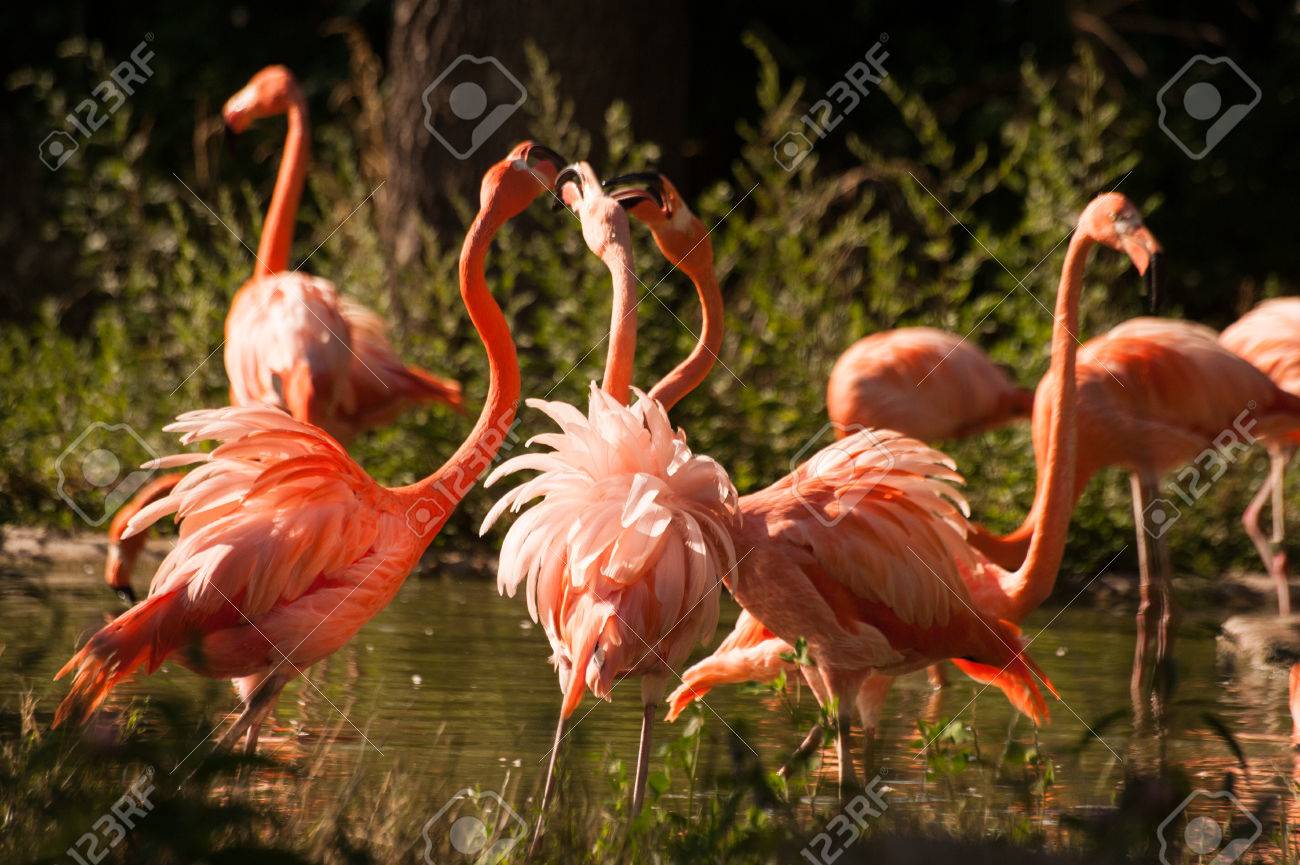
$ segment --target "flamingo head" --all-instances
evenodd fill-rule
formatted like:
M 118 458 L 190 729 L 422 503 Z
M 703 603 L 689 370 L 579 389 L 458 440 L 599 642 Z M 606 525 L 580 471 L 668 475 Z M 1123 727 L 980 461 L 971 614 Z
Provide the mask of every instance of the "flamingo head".
M 480 205 L 483 210 L 494 209 L 503 221 L 522 213 L 541 193 L 550 189 L 566 160 L 550 148 L 526 140 L 515 146 L 506 157 L 491 167 L 484 176 L 480 189 Z
M 708 241 L 708 230 L 686 204 L 674 185 L 662 174 L 656 171 L 630 173 L 607 181 L 605 185 L 611 196 L 634 216 L 649 227 L 661 251 L 672 264 L 679 265 L 690 256 L 707 256 L 707 266 L 711 267 L 711 245 Z
M 288 68 L 281 65 L 273 65 L 265 68 L 254 75 L 247 84 L 227 100 L 223 107 L 223 118 L 226 128 L 235 133 L 241 133 L 255 120 L 285 113 L 292 104 L 303 105 L 303 98 L 295 78 Z
M 584 239 L 591 251 L 602 258 L 614 248 L 630 250 L 628 218 L 620 203 L 606 193 L 599 178 L 589 163 L 584 161 L 564 167 L 555 181 L 557 196 L 580 217 Z
M 137 600 L 130 581 L 138 551 L 134 545 L 124 545 L 116 541 L 110 541 L 105 566 L 105 582 L 123 601 L 133 605 Z
M 1080 216 L 1079 228 L 1094 240 L 1127 255 L 1140 275 L 1145 276 L 1153 307 L 1157 298 L 1157 277 L 1160 270 L 1158 263 L 1163 250 L 1159 242 L 1145 225 L 1138 210 L 1126 196 L 1117 192 L 1108 192 L 1094 198 Z

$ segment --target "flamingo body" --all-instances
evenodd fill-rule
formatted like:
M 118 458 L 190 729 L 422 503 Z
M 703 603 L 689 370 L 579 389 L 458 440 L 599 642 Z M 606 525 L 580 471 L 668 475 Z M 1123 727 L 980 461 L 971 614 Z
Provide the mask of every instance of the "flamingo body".
M 148 599 L 100 630 L 58 673 L 76 670 L 72 690 L 55 717 L 58 723 L 72 711 L 93 712 L 115 684 L 144 666 L 150 673 L 169 656 L 201 675 L 216 678 L 263 676 L 283 664 L 300 670 L 336 650 L 389 601 L 423 550 L 422 537 L 411 530 L 405 516 L 409 504 L 371 479 L 326 432 L 271 408 L 232 407 L 188 412 L 165 429 L 183 434 L 182 443 L 211 440 L 222 443 L 210 454 L 179 454 L 159 461 L 161 467 L 198 463 L 170 494 L 141 511 L 129 522 L 127 538 L 168 514 L 176 514 L 181 527 L 179 542 L 155 573 Z
M 1272 380 L 1279 388 L 1293 395 L 1300 395 L 1300 298 L 1286 297 L 1264 301 L 1224 330 L 1219 337 L 1220 343 L 1230 351 L 1248 361 Z M 1300 442 L 1300 430 L 1289 434 L 1287 438 L 1293 442 Z
M 562 713 L 565 718 L 575 709 L 585 688 L 606 701 L 617 678 L 637 674 L 661 698 L 664 677 L 681 665 L 694 647 L 711 636 L 717 624 L 719 587 L 736 560 L 730 532 L 737 515 L 736 493 L 724 470 L 713 459 L 692 453 L 680 431 L 673 431 L 662 405 L 638 392 L 635 404 L 623 405 L 592 384 L 587 415 L 562 402 L 527 401 L 557 423 L 562 431 L 536 437 L 550 452 L 523 455 L 507 461 L 488 477 L 487 484 L 516 471 L 535 468 L 540 474 L 506 493 L 486 516 L 484 531 L 507 509 L 516 511 L 535 498 L 541 499 L 512 524 L 503 544 L 497 578 L 502 591 L 512 596 L 524 582 L 530 615 L 544 626 L 566 697 Z
M 873 334 L 857 341 L 839 357 L 830 375 L 826 396 L 828 415 L 839 431 L 854 431 L 860 428 L 887 428 L 926 441 L 959 438 L 1031 415 L 1033 392 L 1019 387 L 981 349 L 951 333 L 928 327 L 910 327 Z
M 226 322 L 225 359 L 232 405 L 269 405 L 283 408 L 296 417 L 319 425 L 341 440 L 349 440 L 363 430 L 389 422 L 408 407 L 419 402 L 442 401 L 459 408 L 461 402 L 460 385 L 403 364 L 388 339 L 383 322 L 366 308 L 341 298 L 330 281 L 298 272 L 284 272 L 251 280 L 237 293 Z

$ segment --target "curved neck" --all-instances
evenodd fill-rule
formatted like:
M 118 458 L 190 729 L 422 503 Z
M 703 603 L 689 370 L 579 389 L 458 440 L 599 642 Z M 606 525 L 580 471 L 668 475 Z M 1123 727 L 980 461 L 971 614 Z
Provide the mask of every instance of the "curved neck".
M 1051 348 L 1050 392 L 1044 394 L 1050 413 L 1044 463 L 1032 513 L 1037 519 L 1023 564 L 1009 579 L 1007 618 L 1018 621 L 1042 604 L 1051 593 L 1063 558 L 1064 548 L 1075 497 L 1075 483 L 1077 439 L 1077 393 L 1076 366 L 1079 299 L 1087 256 L 1095 241 L 1077 227 L 1066 254 L 1055 306 Z
M 715 275 L 711 243 L 706 236 L 680 263 L 680 268 L 691 280 L 696 290 L 702 309 L 701 333 L 691 353 L 651 389 L 650 396 L 661 402 L 665 410 L 669 410 L 704 381 L 716 361 L 723 339 L 724 320 L 722 296 Z
M 427 543 L 478 478 L 490 465 L 509 431 L 517 412 L 521 386 L 516 350 L 504 315 L 488 289 L 485 273 L 486 254 L 493 238 L 504 222 L 491 208 L 479 214 L 470 228 L 462 249 L 459 271 L 462 299 L 487 351 L 489 368 L 489 383 L 484 406 L 471 433 L 453 455 L 430 476 L 414 484 L 395 490 L 405 501 L 417 503 L 422 499 L 430 499 L 433 507 L 424 509 L 433 516 L 427 527 L 421 525 L 421 535 Z
M 600 257 L 610 271 L 614 296 L 611 317 L 610 340 L 602 389 L 623 404 L 628 404 L 635 359 L 637 323 L 637 288 L 630 243 L 630 233 L 621 208 L 616 208 L 617 218 L 622 220 L 621 231 L 617 221 L 611 228 L 611 242 L 605 244 Z
M 263 226 L 254 271 L 254 279 L 288 270 L 294 226 L 310 156 L 306 105 L 300 95 L 295 95 L 287 110 L 288 126 L 280 165 L 271 201 Z

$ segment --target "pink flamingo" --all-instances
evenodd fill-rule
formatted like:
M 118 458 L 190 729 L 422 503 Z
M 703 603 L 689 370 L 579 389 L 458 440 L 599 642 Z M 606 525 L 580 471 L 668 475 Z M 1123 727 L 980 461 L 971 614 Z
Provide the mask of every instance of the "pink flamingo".
M 291 72 L 283 66 L 269 66 L 226 102 L 222 115 L 229 130 L 240 133 L 254 120 L 286 113 L 289 124 L 280 168 L 259 244 L 253 278 L 237 292 L 226 322 L 225 364 L 231 383 L 231 405 L 272 405 L 287 409 L 295 418 L 324 427 L 345 444 L 362 431 L 392 423 L 403 410 L 418 403 L 443 402 L 460 411 L 462 402 L 459 384 L 403 364 L 390 343 L 384 322 L 370 310 L 339 296 L 330 282 L 287 269 L 295 219 L 309 160 L 306 104 Z M 136 603 L 131 581 L 134 563 L 147 538 L 139 533 L 124 541 L 121 533 L 137 513 L 174 487 L 183 475 L 175 473 L 149 484 L 119 510 L 110 526 L 106 581 L 127 603 Z
M 1018 387 L 982 350 L 954 334 L 929 327 L 908 327 L 872 334 L 856 341 L 837 359 L 828 381 L 826 401 L 829 418 L 840 435 L 863 428 L 891 429 L 927 442 L 967 437 L 1031 415 L 1034 391 Z
M 178 514 L 180 541 L 155 574 L 149 597 L 92 636 L 55 677 L 75 671 L 72 688 L 55 714 L 55 726 L 70 717 L 85 720 L 118 684 L 142 667 L 151 673 L 168 657 L 208 678 L 235 678 L 245 708 L 221 740 L 229 746 L 247 731 L 247 750 L 255 750 L 260 727 L 283 686 L 306 667 L 337 650 L 389 602 L 472 483 L 490 463 L 515 415 L 520 387 L 516 354 L 506 321 L 487 286 L 483 267 L 493 235 L 553 183 L 562 161 L 546 149 L 525 141 L 487 172 L 481 188 L 481 208 L 465 239 L 460 260 L 462 298 L 487 351 L 490 376 L 485 404 L 471 435 L 441 467 L 414 485 L 390 489 L 375 482 L 326 431 L 267 406 L 230 407 L 184 413 L 168 430 L 183 433 L 183 443 L 212 439 L 221 443 L 212 453 L 184 453 L 157 461 L 164 466 L 200 463 L 165 497 L 138 514 L 127 529 L 128 536 L 167 514 Z
M 614 291 L 610 347 L 602 391 L 592 383 L 587 413 L 562 402 L 527 401 L 557 423 L 561 430 L 535 438 L 552 450 L 519 456 L 496 468 L 485 484 L 520 470 L 537 469 L 542 473 L 503 495 L 483 521 L 484 532 L 508 509 L 515 512 L 538 496 L 542 499 L 512 524 L 502 546 L 498 575 L 500 590 L 512 597 L 525 580 L 529 612 L 546 632 L 564 696 L 550 759 L 533 845 L 540 837 L 565 724 L 587 690 L 608 701 L 615 683 L 629 676 L 640 677 L 643 720 L 631 808 L 637 814 L 643 803 L 655 707 L 663 698 L 669 674 L 683 664 L 691 650 L 715 632 L 722 576 L 735 564 L 730 525 L 735 520 L 736 494 L 724 470 L 712 459 L 691 453 L 681 432 L 674 433 L 661 403 L 638 391 L 634 404 L 627 405 L 634 360 L 637 293 L 626 214 L 614 200 L 604 195 L 593 171 L 585 163 L 563 172 L 558 183 L 564 200 L 580 215 L 585 241 L 610 269 Z
M 321 426 L 338 439 L 347 441 L 363 430 L 391 422 L 405 408 L 420 403 L 443 402 L 459 409 L 461 402 L 460 385 L 403 363 L 389 341 L 383 321 L 363 307 L 340 297 L 330 281 L 288 269 L 293 229 L 309 159 L 306 103 L 292 74 L 284 66 L 269 66 L 258 73 L 223 106 L 226 127 L 239 134 L 257 119 L 285 114 L 288 120 L 284 151 L 257 252 L 253 276 L 236 294 L 225 324 L 225 365 L 231 386 L 231 405 L 272 405 L 287 409 L 295 418 Z
M 753 620 L 741 618 L 729 650 L 760 649 L 747 659 L 766 669 L 799 636 L 805 636 L 823 681 L 817 695 L 857 697 L 859 715 L 869 729 L 873 726 L 891 674 L 913 668 L 917 661 L 856 667 L 850 659 L 863 657 L 861 632 L 845 634 L 846 626 L 879 614 L 881 602 L 910 602 L 913 616 L 946 602 L 954 592 L 925 595 L 919 586 L 903 584 L 901 577 L 922 561 L 933 578 L 956 569 L 973 606 L 985 617 L 1017 623 L 1049 596 L 1061 559 L 1072 499 L 1075 388 L 1072 384 L 1078 299 L 1088 250 L 1097 243 L 1129 252 L 1143 273 L 1149 260 L 1131 250 L 1155 245 L 1124 196 L 1109 194 L 1096 198 L 1082 213 L 1063 268 L 1053 335 L 1052 366 L 1060 383 L 1043 392 L 1040 403 L 1052 416 L 1047 460 L 1039 463 L 1042 506 L 1036 515 L 1039 531 L 1031 551 L 1017 571 L 1009 572 L 982 558 L 961 536 L 926 560 L 907 542 L 931 534 L 921 530 L 893 536 L 874 523 L 904 502 L 922 507 L 956 495 L 940 481 L 959 479 L 946 457 L 890 432 L 884 447 L 873 447 L 862 432 L 831 446 L 774 487 L 740 499 L 743 529 L 735 545 L 743 554 L 732 591 Z M 681 266 L 699 290 L 706 317 L 720 318 L 720 296 L 712 271 L 706 236 Z M 639 202 L 631 212 L 649 223 L 660 246 L 691 222 L 678 202 L 664 213 Z M 732 676 L 746 659 L 745 654 L 702 661 L 696 683 L 688 672 L 685 685 L 672 696 L 675 714 L 707 677 Z M 847 768 L 847 700 L 841 700 L 839 749 L 842 779 Z M 842 480 L 854 471 L 875 485 L 856 502 L 846 494 L 854 488 Z M 809 496 L 800 488 L 804 479 L 825 481 L 814 503 L 823 519 L 810 519 Z M 864 575 L 854 562 L 874 562 L 887 568 L 884 581 Z M 991 670 L 959 660 L 957 666 L 988 682 Z M 1012 692 L 1012 701 L 1033 717 L 1033 703 Z M 901 623 L 891 622 L 892 627 L 874 629 L 892 639 Z M 844 523 L 831 530 L 826 524 L 843 515 Z M 948 517 L 964 533 L 959 514 Z M 1033 686 L 1031 680 L 998 685 Z M 677 197 L 668 187 L 664 199 Z M 969 658 L 955 651 L 948 657 Z
M 1224 472 L 1233 449 L 1245 450 L 1255 437 L 1282 436 L 1300 427 L 1300 399 L 1277 387 L 1265 374 L 1221 345 L 1210 328 L 1182 321 L 1137 318 L 1085 343 L 1078 370 L 1080 438 L 1073 503 L 1095 473 L 1105 466 L 1121 466 L 1130 472 L 1140 574 L 1140 595 L 1131 694 L 1140 719 L 1149 648 L 1154 644 L 1153 682 L 1166 683 L 1173 635 L 1172 573 L 1165 534 L 1180 510 L 1175 500 L 1160 497 L 1160 478 L 1183 465 L 1178 478 L 1188 484 L 1184 496 L 1197 494 Z M 1033 539 L 1035 515 L 1040 506 L 1037 501 L 1021 527 L 1001 538 L 975 526 L 971 542 L 991 559 L 1005 565 L 1015 563 Z M 1036 463 L 1042 465 L 1047 412 L 1036 406 L 1033 424 Z M 1152 698 L 1162 703 L 1162 692 Z
M 1018 630 L 1011 624 L 976 612 L 957 568 L 964 551 L 962 501 L 947 481 L 953 477 L 949 462 L 920 443 L 892 434 L 884 435 L 901 459 L 885 463 L 871 438 L 860 433 L 834 445 L 772 487 L 740 500 L 743 524 L 723 523 L 736 549 L 746 548 L 728 585 L 746 609 L 788 643 L 805 634 L 828 698 L 840 700 L 841 785 L 853 775 L 848 756 L 848 700 L 871 688 L 867 681 L 950 658 L 975 677 L 996 683 L 1023 712 L 1040 721 L 1047 710 L 1034 682 L 1035 666 L 1023 655 Z M 622 191 L 615 196 L 651 229 L 662 252 L 695 282 L 706 316 L 697 350 L 652 391 L 653 400 L 664 413 L 706 376 L 721 338 L 721 298 L 713 273 L 711 246 L 706 231 L 666 180 L 653 174 L 653 188 Z M 586 534 L 588 524 L 574 519 L 581 506 L 575 505 L 557 521 L 534 521 L 521 535 L 533 558 L 502 569 L 509 574 L 563 569 L 564 555 L 546 554 L 553 538 Z M 546 461 L 549 454 L 528 466 L 545 470 L 532 484 L 545 484 L 548 495 L 579 502 L 593 484 L 612 482 L 603 467 L 618 463 L 604 458 L 580 478 L 568 478 Z M 592 464 L 604 453 L 589 436 L 579 440 Z M 552 436 L 548 444 L 557 445 L 565 436 Z
M 1293 395 L 1300 395 L 1300 298 L 1288 297 L 1264 301 L 1222 332 L 1218 340 L 1224 347 L 1248 361 L 1265 374 L 1281 389 Z M 1266 437 L 1265 444 L 1270 463 L 1270 472 L 1242 516 L 1243 524 L 1276 586 L 1279 614 L 1289 616 L 1291 607 L 1286 555 L 1281 546 L 1285 538 L 1283 485 L 1286 469 L 1300 441 L 1300 429 L 1283 434 Z M 1271 493 L 1272 534 L 1267 536 L 1260 528 L 1260 514 Z

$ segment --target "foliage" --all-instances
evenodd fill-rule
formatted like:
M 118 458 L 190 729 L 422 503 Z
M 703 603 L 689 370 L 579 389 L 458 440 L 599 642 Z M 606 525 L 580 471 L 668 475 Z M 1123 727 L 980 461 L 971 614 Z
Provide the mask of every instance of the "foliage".
M 823 384 L 838 353 L 859 336 L 896 326 L 928 323 L 969 336 L 1029 386 L 1046 370 L 1051 300 L 1069 227 L 1091 193 L 1119 186 L 1135 198 L 1159 233 L 1160 197 L 1123 186 L 1146 125 L 1122 119 L 1091 56 L 1083 50 L 1065 76 L 1047 78 L 1026 61 L 1019 96 L 988 141 L 971 147 L 951 139 L 921 98 L 888 78 L 861 110 L 895 112 L 914 133 L 911 142 L 888 145 L 845 132 L 860 163 L 845 170 L 823 169 L 816 150 L 791 173 L 772 159 L 772 146 L 807 103 L 801 82 L 785 85 L 769 49 L 752 37 L 762 122 L 738 128 L 744 144 L 730 175 L 697 195 L 692 205 L 709 226 L 727 304 L 727 339 L 712 377 L 675 411 L 695 446 L 721 460 L 743 492 L 772 481 L 825 439 Z M 36 320 L 0 325 L 0 519 L 78 528 L 76 516 L 53 494 L 56 458 L 93 420 L 128 423 L 161 453 L 176 447 L 160 428 L 179 411 L 225 401 L 220 334 L 229 299 L 247 276 L 283 128 L 267 122 L 235 145 L 263 157 L 242 182 L 160 175 L 144 168 L 151 124 L 128 104 L 52 180 L 55 206 L 36 231 L 61 243 L 71 260 L 76 289 L 43 301 Z M 394 322 L 399 349 L 410 361 L 462 380 L 472 408 L 485 391 L 485 357 L 459 301 L 455 273 L 458 238 L 427 234 L 423 257 L 402 270 L 389 263 L 375 225 L 377 180 L 359 166 L 379 164 L 349 125 L 319 115 L 295 258 Z M 527 395 L 582 403 L 588 381 L 600 378 L 607 332 L 608 276 L 583 244 L 570 215 L 541 205 L 503 232 L 490 259 L 490 280 L 514 326 Z M 692 287 L 638 231 L 638 266 L 643 284 L 637 382 L 646 387 L 692 346 L 700 319 Z M 1032 496 L 1034 473 L 1026 428 L 999 431 L 949 448 L 967 477 L 977 517 L 1000 529 L 1017 523 Z M 1257 459 L 1226 476 L 1170 533 L 1181 566 L 1257 565 L 1234 516 L 1263 467 Z M 437 465 L 469 431 L 473 419 L 433 409 L 415 412 L 358 443 L 353 453 L 378 479 L 407 483 Z M 1135 563 L 1126 483 L 1112 471 L 1093 484 L 1074 518 L 1067 568 L 1093 573 L 1122 551 L 1117 568 Z M 1143 310 L 1138 279 L 1118 256 L 1097 254 L 1083 301 L 1084 338 Z M 589 148 L 594 131 L 574 129 L 562 84 L 533 49 L 529 103 L 537 136 L 578 157 Z M 600 133 L 610 157 L 606 175 L 654 162 L 658 149 L 633 140 L 627 108 L 614 104 Z M 480 549 L 476 529 L 490 496 L 477 489 L 457 513 L 435 548 Z M 32 88 L 53 117 L 70 99 L 47 69 L 12 75 L 10 87 Z M 66 45 L 64 61 L 97 67 L 104 57 L 95 45 Z M 525 408 L 511 450 L 542 427 L 537 413 Z

